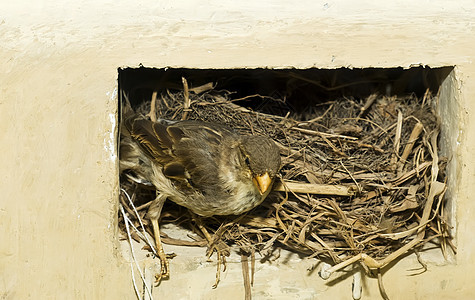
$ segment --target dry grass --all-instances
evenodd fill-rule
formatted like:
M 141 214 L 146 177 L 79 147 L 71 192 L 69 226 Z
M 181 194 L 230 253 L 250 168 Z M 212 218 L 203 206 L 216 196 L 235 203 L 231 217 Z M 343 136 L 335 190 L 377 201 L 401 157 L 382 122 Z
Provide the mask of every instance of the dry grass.
M 241 216 L 228 216 L 203 219 L 202 224 L 212 233 L 216 244 L 237 245 L 244 256 L 251 256 L 252 270 L 254 254 L 258 252 L 264 257 L 271 257 L 278 245 L 308 256 L 331 261 L 334 267 L 320 275 L 326 279 L 333 272 L 353 263 L 361 262 L 367 270 L 381 269 L 408 252 L 420 250 L 427 242 L 441 248 L 445 256 L 449 247 L 456 251 L 450 240 L 448 225 L 443 215 L 445 184 L 445 160 L 437 155 L 438 120 L 432 108 L 436 99 L 427 93 L 422 100 L 414 97 L 394 98 L 374 95 L 362 100 L 346 98 L 315 105 L 304 113 L 282 112 L 286 100 L 256 95 L 230 101 L 230 92 L 213 90 L 212 84 L 190 90 L 184 79 L 185 92 L 154 94 L 156 100 L 147 102 L 136 110 L 145 114 L 153 113 L 152 118 L 181 119 L 196 119 L 226 124 L 245 134 L 269 135 L 280 145 L 283 164 L 275 190 L 262 205 Z M 124 178 L 121 185 L 134 199 L 140 215 L 144 218 L 148 202 L 154 198 L 154 190 L 128 182 Z M 162 214 L 162 222 L 171 222 L 189 228 L 195 227 L 192 217 L 184 209 L 168 201 Z M 207 246 L 205 239 L 194 241 L 178 241 L 165 236 L 163 242 L 193 246 Z M 255 111 L 246 107 L 247 99 L 260 102 Z M 121 201 L 128 211 L 130 219 L 134 219 L 133 210 L 122 196 Z M 150 226 L 145 218 L 145 225 Z

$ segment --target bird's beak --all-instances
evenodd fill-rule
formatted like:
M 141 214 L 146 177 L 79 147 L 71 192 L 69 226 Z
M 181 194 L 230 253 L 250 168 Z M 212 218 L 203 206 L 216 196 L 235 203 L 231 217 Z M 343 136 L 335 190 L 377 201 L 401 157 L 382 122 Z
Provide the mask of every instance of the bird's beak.
M 270 188 L 272 184 L 272 180 L 267 172 L 262 175 L 257 175 L 253 176 L 253 180 L 254 184 L 258 187 L 260 194 L 263 195 L 267 193 Z

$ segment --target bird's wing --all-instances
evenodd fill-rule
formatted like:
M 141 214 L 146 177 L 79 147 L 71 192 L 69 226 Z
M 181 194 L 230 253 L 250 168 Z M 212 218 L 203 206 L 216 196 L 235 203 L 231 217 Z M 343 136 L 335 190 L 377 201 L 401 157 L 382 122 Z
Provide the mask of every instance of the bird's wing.
M 133 116 L 125 120 L 124 124 L 131 137 L 137 142 L 144 154 L 152 160 L 157 162 L 163 165 L 170 162 L 173 159 L 172 154 L 174 143 L 182 137 L 183 133 L 181 130 L 171 129 L 167 126 L 148 120 L 141 116 Z
M 221 159 L 225 156 L 222 151 L 227 151 L 235 139 L 236 134 L 227 127 L 196 121 L 185 121 L 174 124 L 172 127 L 176 127 L 184 132 L 183 136 L 175 146 L 174 153 L 178 160 L 185 168 L 189 177 L 189 181 L 191 185 L 202 191 L 211 190 L 221 190 L 223 184 L 219 175 L 219 165 L 224 162 Z
M 169 178 L 183 182 L 201 190 L 204 190 L 220 184 L 219 179 L 216 175 L 218 171 L 218 165 L 219 157 L 223 142 L 224 136 L 231 136 L 235 133 L 225 127 L 211 126 L 209 124 L 197 121 L 189 121 L 177 122 L 170 125 L 165 125 L 161 123 L 153 122 L 142 117 L 134 117 L 126 120 L 125 125 L 131 136 L 139 145 L 143 151 L 150 159 L 163 166 L 163 174 Z

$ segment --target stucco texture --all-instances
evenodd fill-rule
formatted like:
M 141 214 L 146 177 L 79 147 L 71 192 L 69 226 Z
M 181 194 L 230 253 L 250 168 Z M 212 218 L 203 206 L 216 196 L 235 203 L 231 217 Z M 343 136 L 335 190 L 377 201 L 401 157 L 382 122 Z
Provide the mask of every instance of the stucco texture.
M 450 195 L 456 203 L 455 209 L 457 254 L 453 262 L 430 262 L 428 272 L 416 277 L 407 276 L 416 261 L 411 256 L 392 267 L 383 277 L 391 299 L 475 299 L 475 286 L 472 282 L 475 244 L 472 238 L 475 204 L 472 198 L 475 181 L 475 167 L 473 155 L 475 151 L 475 82 L 475 51 L 475 6 L 472 1 L 405 1 L 373 3 L 374 1 L 192 1 L 85 1 L 20 1 L 2 1 L 0 13 L 0 143 L 2 151 L 0 162 L 2 177 L 0 181 L 0 299 L 134 299 L 129 265 L 121 253 L 116 224 L 118 191 L 117 140 L 117 67 L 128 66 L 210 68 L 267 67 L 271 68 L 402 67 L 421 64 L 433 67 L 454 66 L 452 98 L 441 115 L 446 118 L 452 131 L 447 138 L 452 156 L 452 187 Z M 351 276 L 328 286 L 316 273 L 308 274 L 308 262 L 291 258 L 289 263 L 262 269 L 255 287 L 255 299 L 325 299 L 351 299 Z M 189 273 L 176 273 L 153 292 L 169 299 L 243 299 L 243 290 L 239 265 L 229 270 L 218 289 L 211 290 L 215 270 L 212 264 L 195 269 L 187 266 L 203 256 L 202 248 L 191 258 L 172 261 L 172 267 Z M 368 278 L 363 286 L 363 299 L 378 299 L 377 282 Z

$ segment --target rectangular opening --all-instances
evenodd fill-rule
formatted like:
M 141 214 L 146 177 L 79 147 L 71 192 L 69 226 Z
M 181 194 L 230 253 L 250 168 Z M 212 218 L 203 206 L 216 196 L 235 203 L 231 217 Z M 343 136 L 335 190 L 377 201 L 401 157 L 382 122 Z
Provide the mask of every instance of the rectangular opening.
M 393 148 L 376 148 L 385 142 L 379 139 L 375 144 L 367 143 L 364 127 L 382 127 L 367 116 L 373 114 L 371 106 L 378 106 L 388 119 L 395 121 L 394 126 L 385 124 L 381 132 L 392 131 L 387 137 L 394 143 L 398 114 L 403 114 L 405 131 L 400 138 L 398 151 L 394 156 L 396 160 L 401 159 L 405 148 L 410 143 L 411 131 L 417 122 L 426 117 L 433 118 L 428 112 L 435 111 L 434 118 L 440 119 L 439 156 L 448 164 L 439 163 L 442 170 L 439 181 L 447 180 L 446 200 L 439 207 L 435 198 L 433 209 L 444 209 L 442 223 L 448 224 L 448 230 L 455 238 L 455 202 L 452 191 L 455 184 L 455 159 L 453 155 L 457 142 L 456 124 L 457 120 L 455 81 L 453 67 L 428 68 L 420 66 L 407 69 L 400 68 L 324 69 L 219 69 L 119 68 L 119 103 L 130 102 L 132 109 L 145 115 L 150 112 L 151 99 L 156 96 L 165 118 L 178 120 L 182 118 L 184 111 L 188 110 L 187 118 L 216 122 L 223 122 L 232 127 L 234 118 L 227 120 L 223 112 L 201 114 L 196 107 L 183 108 L 184 78 L 188 87 L 192 104 L 206 93 L 214 101 L 224 101 L 253 114 L 256 119 L 274 116 L 281 120 L 280 126 L 298 126 L 323 117 L 333 107 L 341 104 L 341 116 L 345 119 L 367 119 L 362 123 L 335 123 L 327 119 L 326 123 L 300 128 L 300 132 L 306 132 L 319 137 L 319 141 L 311 145 L 321 145 L 321 149 L 311 149 L 317 158 L 320 151 L 341 152 L 340 161 L 332 156 L 332 167 L 325 169 L 330 164 L 324 159 L 314 166 L 321 172 L 296 176 L 291 180 L 311 181 L 327 185 L 343 183 L 349 186 L 353 184 L 359 189 L 355 195 L 343 199 L 336 195 L 326 195 L 330 202 L 323 203 L 334 211 L 329 220 L 342 209 L 345 215 L 353 200 L 363 201 L 363 194 L 372 192 L 376 186 L 392 185 L 383 180 L 369 182 L 362 174 L 373 174 L 384 176 L 384 168 L 372 170 L 377 165 L 376 161 L 364 167 L 350 161 L 356 157 L 360 157 L 364 151 L 371 152 L 380 151 L 389 157 Z M 373 196 L 372 201 L 388 201 L 387 206 L 382 208 L 392 212 L 363 220 L 366 226 L 370 219 L 377 219 L 378 228 L 372 234 L 393 234 L 413 230 L 422 216 L 423 205 L 427 199 L 428 189 L 414 187 L 417 181 L 410 184 L 398 186 L 402 192 Z M 253 126 L 246 128 L 241 124 L 234 126 L 237 130 L 249 133 L 253 132 L 279 135 L 277 127 L 260 130 L 254 127 L 256 123 L 248 122 Z M 331 255 L 341 255 L 342 260 L 351 256 L 344 250 L 330 254 L 322 245 L 315 245 L 324 259 L 333 260 L 333 264 L 337 263 Z M 411 152 L 403 169 L 396 177 L 414 170 L 419 171 L 414 163 L 418 158 Z M 427 150 L 423 145 L 430 144 L 429 136 L 420 139 L 414 145 L 421 157 L 427 157 Z M 411 211 L 407 216 L 413 220 L 397 229 L 397 224 L 387 225 L 393 222 L 402 222 L 399 211 Z M 331 230 L 323 230 L 311 239 L 312 243 L 317 244 L 322 235 L 327 242 L 331 240 Z M 282 198 L 275 197 L 263 204 L 269 209 L 281 209 L 277 203 L 282 203 Z M 418 112 L 413 108 L 410 116 L 404 115 L 408 110 L 399 105 L 413 103 L 425 111 Z M 390 202 L 410 198 L 410 192 L 419 206 L 400 208 L 410 202 Z M 428 251 L 430 259 L 438 261 L 444 257 L 436 246 L 436 251 Z M 426 120 L 429 127 L 424 127 L 423 132 L 430 131 L 439 125 L 437 120 Z M 345 234 L 341 234 L 335 244 L 341 248 L 352 248 L 348 244 L 344 247 Z M 350 175 L 344 180 L 331 179 L 332 174 L 343 174 L 346 170 Z M 382 247 L 380 252 L 372 252 L 381 261 L 389 252 Z M 344 145 L 358 143 L 363 150 L 352 150 Z M 300 236 L 312 236 L 311 227 L 299 226 L 307 230 Z M 408 242 L 396 239 L 397 245 L 391 251 L 404 246 Z M 167 202 L 169 209 L 183 212 L 182 208 Z M 255 221 L 255 216 L 264 211 L 257 208 L 249 222 Z M 299 225 L 286 222 L 284 231 Z M 143 205 L 155 196 L 150 193 L 147 199 L 137 205 Z M 347 217 L 357 223 L 359 218 L 348 213 Z M 310 249 L 300 249 L 307 255 L 315 254 Z M 356 255 L 359 245 L 353 245 L 352 255 Z M 307 208 L 317 204 L 309 200 Z M 209 224 L 211 229 L 217 229 L 219 225 Z M 169 105 L 180 107 L 176 109 L 166 109 Z M 293 170 L 287 169 L 284 177 L 289 175 Z M 217 221 L 230 222 L 231 218 L 223 219 Z M 298 244 L 298 235 L 296 235 L 294 244 Z M 376 101 L 369 103 L 374 94 Z M 290 151 L 286 156 L 291 157 L 294 152 Z M 331 207 L 335 202 L 340 208 Z M 377 191 L 385 193 L 385 187 Z M 396 232 L 392 232 L 391 226 L 395 226 Z M 342 168 L 334 167 L 341 162 Z M 289 125 L 288 118 L 294 122 Z M 171 222 L 171 217 L 164 222 Z M 120 114 L 124 108 L 119 107 Z M 344 116 L 350 110 L 350 115 Z M 426 247 L 433 248 L 432 244 Z
M 438 93 L 442 84 L 454 67 L 429 68 L 425 67 L 416 67 L 408 69 L 399 68 L 327 69 L 191 69 L 181 68 L 177 69 L 165 68 L 160 69 L 140 67 L 119 69 L 119 90 L 128 96 L 132 106 L 137 106 L 144 102 L 150 101 L 153 91 L 164 92 L 182 90 L 182 77 L 187 79 L 190 85 L 197 87 L 211 82 L 215 84 L 216 88 L 231 91 L 230 100 L 256 95 L 266 96 L 285 99 L 289 107 L 298 111 L 303 111 L 312 104 L 348 97 L 363 99 L 372 94 L 391 96 L 401 96 L 414 95 L 420 99 L 428 89 L 434 95 Z M 253 102 L 249 100 L 246 104 L 253 106 Z

